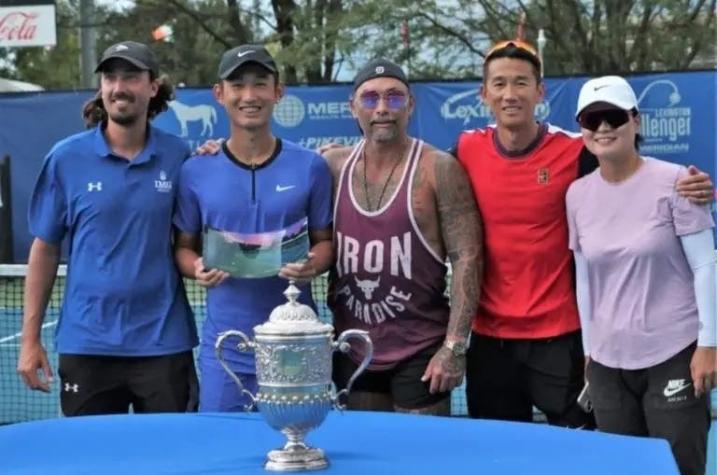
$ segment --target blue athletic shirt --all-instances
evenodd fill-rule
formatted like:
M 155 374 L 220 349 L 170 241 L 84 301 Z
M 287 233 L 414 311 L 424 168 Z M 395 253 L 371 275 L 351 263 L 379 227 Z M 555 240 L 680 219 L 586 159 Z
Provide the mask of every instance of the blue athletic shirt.
M 324 159 L 314 152 L 287 141 L 277 140 L 275 150 L 271 157 L 261 165 L 253 168 L 238 161 L 224 144 L 220 154 L 192 157 L 182 166 L 174 224 L 183 232 L 199 236 L 205 226 L 220 230 L 241 233 L 256 233 L 280 230 L 307 217 L 309 230 L 330 229 L 332 221 L 332 180 L 329 168 Z M 238 329 L 252 338 L 254 325 L 265 322 L 275 307 L 287 301 L 283 293 L 289 282 L 279 276 L 259 279 L 230 278 L 207 292 L 207 319 L 203 326 L 200 359 L 210 363 L 214 360 L 214 344 L 219 333 L 229 329 Z M 253 354 L 234 352 L 228 342 L 224 352 L 225 357 L 235 371 L 246 373 L 255 373 Z M 309 285 L 302 287 L 301 302 L 314 307 Z
M 173 207 L 181 165 L 188 155 L 188 149 L 181 139 L 150 126 L 146 146 L 137 157 L 130 161 L 113 155 L 100 127 L 71 136 L 57 143 L 46 157 L 31 199 L 29 211 L 29 226 L 31 235 L 58 246 L 65 237 L 69 238 L 68 272 L 63 303 L 55 337 L 56 349 L 58 353 L 124 356 L 147 356 L 171 354 L 186 351 L 197 345 L 196 325 L 174 262 L 171 241 Z

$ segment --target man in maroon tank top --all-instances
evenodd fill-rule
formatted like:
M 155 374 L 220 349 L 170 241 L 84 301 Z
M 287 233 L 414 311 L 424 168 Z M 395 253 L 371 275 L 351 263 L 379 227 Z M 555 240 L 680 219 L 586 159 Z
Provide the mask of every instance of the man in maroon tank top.
M 399 66 L 382 58 L 367 64 L 356 76 L 350 106 L 365 137 L 356 147 L 332 149 L 325 153 L 335 179 L 334 244 L 336 262 L 331 272 L 328 302 L 334 314 L 337 332 L 349 328 L 360 328 L 368 331 L 374 344 L 374 356 L 368 370 L 355 383 L 348 401 L 349 408 L 450 415 L 450 391 L 461 383 L 465 369 L 465 355 L 472 317 L 475 313 L 482 272 L 481 224 L 469 180 L 460 165 L 453 157 L 407 135 L 407 124 L 415 104 L 406 76 Z M 339 387 L 344 387 L 364 353 L 364 348 L 354 346 L 349 354 L 337 356 L 334 367 L 334 380 Z M 450 308 L 445 294 L 446 258 L 450 261 L 453 271 Z

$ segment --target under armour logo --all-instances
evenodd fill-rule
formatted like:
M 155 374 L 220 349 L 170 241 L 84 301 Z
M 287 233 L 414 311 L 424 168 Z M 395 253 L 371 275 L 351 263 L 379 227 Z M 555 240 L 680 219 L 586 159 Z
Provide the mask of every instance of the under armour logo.
M 378 74 L 383 74 L 385 72 L 385 68 L 382 66 L 377 66 L 375 69 L 375 73 Z
M 71 392 L 78 393 L 79 391 L 79 386 L 76 382 L 75 384 L 70 384 L 68 381 L 64 386 L 64 391 L 67 392 Z
M 358 287 L 364 294 L 366 300 L 372 300 L 372 295 L 374 290 L 379 287 L 380 279 L 380 275 L 375 281 L 370 279 L 360 280 L 354 275 L 354 279 Z
M 127 50 L 129 49 L 129 47 L 123 44 L 120 44 L 116 46 L 114 50 L 116 52 Z
M 102 191 L 102 182 L 99 181 L 94 183 L 90 182 L 87 185 L 87 189 L 89 192 L 98 191 Z

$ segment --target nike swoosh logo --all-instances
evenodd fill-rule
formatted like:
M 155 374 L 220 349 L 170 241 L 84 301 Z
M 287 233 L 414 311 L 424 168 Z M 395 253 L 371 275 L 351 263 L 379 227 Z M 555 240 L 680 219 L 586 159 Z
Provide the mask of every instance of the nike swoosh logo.
M 597 91 L 606 87 L 609 87 L 609 85 L 600 85 L 602 86 L 598 86 L 594 87 L 594 91 Z
M 286 186 L 276 185 L 276 190 L 277 192 L 281 192 L 286 191 L 295 187 L 295 185 L 290 185 Z
M 240 58 L 248 54 L 250 54 L 254 52 L 255 51 L 249 50 L 251 51 L 238 52 L 236 56 Z
M 678 387 L 672 388 L 668 388 L 666 387 L 663 392 L 664 396 L 666 397 L 670 397 L 682 391 L 692 385 L 690 384 L 692 383 L 687 383 Z

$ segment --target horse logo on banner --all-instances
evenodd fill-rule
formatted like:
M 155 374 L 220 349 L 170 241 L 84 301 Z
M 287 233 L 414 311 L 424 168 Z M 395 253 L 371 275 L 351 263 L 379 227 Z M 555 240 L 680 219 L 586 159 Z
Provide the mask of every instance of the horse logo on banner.
M 202 125 L 201 136 L 213 136 L 213 127 L 217 120 L 216 110 L 212 105 L 203 104 L 192 106 L 174 100 L 167 103 L 178 119 L 181 129 L 180 134 L 183 138 L 188 136 L 188 122 L 201 121 Z

